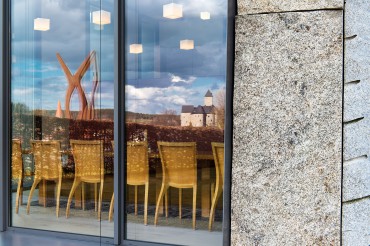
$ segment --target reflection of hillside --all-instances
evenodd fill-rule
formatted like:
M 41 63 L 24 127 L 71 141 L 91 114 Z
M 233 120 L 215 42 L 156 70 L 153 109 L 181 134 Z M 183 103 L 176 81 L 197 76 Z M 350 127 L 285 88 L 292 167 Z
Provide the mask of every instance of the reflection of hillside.
M 95 117 L 96 119 L 107 120 L 112 120 L 113 122 L 114 116 L 114 110 L 112 109 L 95 109 Z M 42 110 L 36 109 L 38 110 L 34 110 L 33 113 L 36 116 L 45 116 L 54 117 L 56 114 L 56 110 Z M 80 111 L 70 111 L 71 115 L 72 115 L 72 119 L 76 119 L 79 112 Z M 64 110 L 62 110 L 64 116 Z
M 172 114 L 151 114 L 137 113 L 129 111 L 126 111 L 126 122 L 129 123 L 136 123 L 153 125 L 166 126 L 179 126 L 180 124 L 180 115 Z
M 151 114 L 139 113 L 128 111 L 126 111 L 126 122 L 133 123 L 149 124 L 153 125 L 170 126 L 180 126 L 180 115 L 172 114 Z M 101 120 L 114 121 L 114 109 L 95 109 L 95 114 L 96 120 Z M 36 109 L 38 110 L 23 112 L 23 115 L 30 115 L 48 117 L 55 117 L 56 113 L 56 110 L 44 110 Z M 73 119 L 76 119 L 77 115 L 78 115 L 79 111 L 70 111 Z M 14 116 L 19 114 L 15 113 Z M 64 109 L 63 112 L 64 114 Z

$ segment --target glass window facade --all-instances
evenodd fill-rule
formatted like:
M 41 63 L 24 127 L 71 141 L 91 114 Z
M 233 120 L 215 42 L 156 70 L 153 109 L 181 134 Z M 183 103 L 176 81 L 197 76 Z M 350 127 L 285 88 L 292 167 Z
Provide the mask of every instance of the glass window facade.
M 177 245 L 223 245 L 224 202 L 223 198 L 224 176 L 227 33 L 227 14 L 228 4 L 226 0 L 198 1 L 148 1 L 128 0 L 124 2 L 125 14 L 114 8 L 115 0 L 11 0 L 11 73 L 10 90 L 11 120 L 10 201 L 10 226 L 33 229 L 114 238 L 118 223 L 124 227 L 123 239 Z M 113 150 L 118 150 L 124 157 L 118 161 L 125 170 L 125 176 L 115 175 L 124 182 L 125 189 L 114 187 L 114 162 L 118 159 Z M 117 49 L 114 45 L 117 39 L 125 40 L 124 65 L 115 72 L 114 65 Z M 124 203 L 117 205 L 124 208 L 122 216 L 114 215 L 114 190 L 119 191 Z M 124 15 L 125 23 L 123 35 L 117 38 L 115 19 L 117 14 Z M 124 143 L 119 147 L 115 138 L 114 124 L 124 130 Z M 124 86 L 124 92 L 116 98 L 114 89 L 117 83 Z M 117 111 L 125 113 L 125 122 L 114 122 Z M 124 73 L 124 81 L 114 81 L 115 73 Z M 114 108 L 122 98 L 126 107 Z
M 185 245 L 222 245 L 223 205 L 222 201 L 224 162 L 224 129 L 226 74 L 227 2 L 223 1 L 148 1 L 128 0 L 126 4 L 126 27 L 125 31 L 126 49 L 126 79 L 125 83 L 127 160 L 126 165 L 127 170 L 126 207 L 127 239 Z
M 113 86 L 114 73 L 112 64 L 114 51 L 113 2 L 109 0 L 102 2 L 94 0 L 89 1 L 41 0 L 12 0 L 11 5 L 11 134 L 12 141 L 11 184 L 11 226 L 100 236 L 113 237 L 113 223 L 109 223 L 103 228 L 100 222 L 108 219 L 108 210 L 111 196 L 113 192 L 113 159 L 111 143 L 113 139 L 113 113 L 114 107 Z

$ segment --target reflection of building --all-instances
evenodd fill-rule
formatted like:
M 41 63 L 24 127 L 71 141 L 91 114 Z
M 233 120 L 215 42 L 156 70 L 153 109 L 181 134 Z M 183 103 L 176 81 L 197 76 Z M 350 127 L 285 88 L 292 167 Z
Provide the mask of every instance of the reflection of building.
M 208 90 L 204 97 L 204 106 L 198 105 L 199 106 L 195 107 L 192 105 L 184 105 L 182 106 L 181 117 L 181 126 L 206 127 L 205 126 L 216 126 L 215 107 L 213 104 L 213 97 L 212 93 Z

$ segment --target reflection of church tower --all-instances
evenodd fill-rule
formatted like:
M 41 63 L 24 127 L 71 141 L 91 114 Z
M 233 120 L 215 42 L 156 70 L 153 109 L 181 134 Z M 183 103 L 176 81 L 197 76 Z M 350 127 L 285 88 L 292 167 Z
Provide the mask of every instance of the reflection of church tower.
M 204 97 L 204 105 L 207 106 L 212 106 L 213 104 L 213 96 L 210 90 L 208 90 Z
M 63 115 L 60 101 L 58 99 L 58 104 L 56 112 L 55 117 L 59 118 L 63 118 Z

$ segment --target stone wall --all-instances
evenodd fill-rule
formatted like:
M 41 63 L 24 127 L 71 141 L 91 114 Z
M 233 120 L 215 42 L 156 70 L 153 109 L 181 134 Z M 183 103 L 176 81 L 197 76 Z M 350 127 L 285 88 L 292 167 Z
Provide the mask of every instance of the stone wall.
M 348 0 L 345 9 L 345 62 L 344 107 L 344 147 L 343 180 L 343 245 L 370 245 L 370 134 L 370 58 L 369 54 L 370 50 L 370 6 L 368 0 Z
M 342 0 L 317 0 L 289 1 L 271 0 L 238 0 L 238 15 L 236 19 L 236 36 L 235 59 L 233 149 L 231 216 L 231 245 L 340 245 L 341 193 L 342 113 L 343 21 Z
M 216 125 L 215 116 L 215 114 L 207 114 L 206 117 L 206 126 L 210 126 L 212 127 Z
M 192 114 L 190 118 L 191 126 L 196 127 L 203 127 L 204 125 L 205 118 L 203 114 Z
M 181 113 L 181 126 L 190 126 L 191 118 L 191 113 Z

